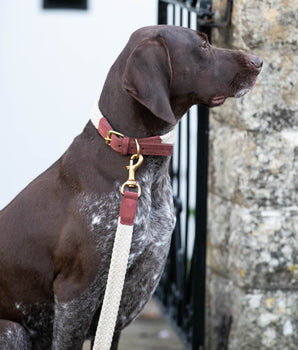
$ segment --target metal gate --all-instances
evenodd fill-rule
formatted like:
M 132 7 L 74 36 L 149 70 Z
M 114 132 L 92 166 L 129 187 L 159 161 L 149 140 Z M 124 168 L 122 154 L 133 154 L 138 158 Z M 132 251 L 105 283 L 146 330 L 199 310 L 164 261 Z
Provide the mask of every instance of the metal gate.
M 205 294 L 206 260 L 207 208 L 208 143 L 209 121 L 209 109 L 199 106 L 191 109 L 182 119 L 178 128 L 178 134 L 173 157 L 171 174 L 174 192 L 174 201 L 177 214 L 177 221 L 172 240 L 170 252 L 165 270 L 155 295 L 164 312 L 188 349 L 197 350 L 204 350 L 205 318 Z M 207 33 L 210 42 L 212 21 L 211 0 L 204 0 L 199 3 L 192 1 L 160 0 L 158 10 L 158 24 L 173 24 L 191 28 Z

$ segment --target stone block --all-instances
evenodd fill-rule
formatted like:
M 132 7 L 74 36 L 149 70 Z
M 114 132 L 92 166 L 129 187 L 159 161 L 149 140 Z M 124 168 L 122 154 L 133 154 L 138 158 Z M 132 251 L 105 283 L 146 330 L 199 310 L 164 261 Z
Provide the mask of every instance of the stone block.
M 298 346 L 298 314 L 297 310 L 298 300 L 298 293 L 294 291 L 284 291 L 280 290 L 266 291 L 255 289 L 248 291 L 244 291 L 231 282 L 215 274 L 209 272 L 208 277 L 207 304 L 207 344 L 206 348 L 209 350 L 221 350 L 225 349 L 234 350 L 295 350 Z
M 232 44 L 240 48 L 260 48 L 268 51 L 277 46 L 281 48 L 295 46 L 297 43 L 297 36 L 298 30 L 296 25 L 298 17 L 297 13 L 298 7 L 297 2 L 289 0 L 265 0 L 261 1 L 255 0 L 248 1 L 244 0 L 235 0 L 234 3 L 232 24 L 236 30 L 233 31 L 233 35 Z
M 270 134 L 266 134 L 237 129 L 211 120 L 210 145 L 209 187 L 209 191 L 240 205 L 245 206 L 257 205 L 266 206 L 290 206 L 298 202 L 298 131 L 290 130 L 286 130 Z
M 229 258 L 229 245 L 230 231 L 231 219 L 230 221 L 232 203 L 227 201 L 220 197 L 209 193 L 208 200 L 208 235 L 207 264 L 209 268 L 224 276 L 228 277 L 229 275 L 228 256 Z
M 208 267 L 213 271 L 228 278 L 240 287 L 247 289 L 255 288 L 264 289 L 284 289 L 293 288 L 298 290 L 298 207 L 287 207 L 276 209 L 265 207 L 254 207 L 248 208 L 232 203 L 212 194 L 209 198 L 208 229 Z
M 232 209 L 230 219 L 229 257 L 228 261 L 230 277 L 237 285 L 246 288 L 275 289 L 298 289 L 298 207 L 283 207 L 276 209 L 266 207 L 246 208 L 235 205 Z
M 298 6 L 297 2 L 289 0 L 262 0 L 264 1 L 253 0 L 249 1 L 245 0 L 234 0 L 231 27 L 218 29 L 214 31 L 213 40 L 219 43 L 228 43 L 236 48 L 245 50 L 250 49 L 261 49 L 268 52 L 277 46 L 281 50 L 294 51 L 297 44 L 297 39 L 298 29 L 297 25 L 298 17 Z M 215 17 L 217 21 L 223 20 L 227 0 L 213 0 L 212 2 L 215 13 Z

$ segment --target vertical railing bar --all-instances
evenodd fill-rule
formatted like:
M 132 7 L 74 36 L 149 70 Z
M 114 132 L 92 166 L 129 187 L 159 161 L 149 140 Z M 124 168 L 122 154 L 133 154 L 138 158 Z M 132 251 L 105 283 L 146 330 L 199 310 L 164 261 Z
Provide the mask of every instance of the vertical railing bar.
M 177 153 L 178 157 L 177 168 L 176 174 L 177 178 L 177 196 L 180 197 L 180 188 L 181 190 L 180 182 L 181 170 L 180 172 L 181 162 L 181 124 L 179 124 L 178 127 L 178 140 Z
M 187 120 L 186 118 L 187 124 L 187 151 L 186 149 L 187 154 L 187 158 L 186 163 L 187 161 L 186 182 L 187 180 L 186 189 L 186 207 L 187 213 L 186 217 L 185 234 L 185 253 L 184 260 L 185 272 L 185 276 L 186 280 L 188 276 L 187 272 L 188 266 L 188 246 L 189 228 L 189 224 L 190 210 L 189 206 L 190 176 L 189 166 L 190 162 L 190 113 L 188 110 L 187 115 Z M 191 24 L 190 21 L 190 12 L 188 11 L 187 25 L 189 29 Z M 188 283 L 185 281 L 184 295 L 186 296 L 187 294 L 187 287 Z
M 190 179 L 190 169 L 189 171 L 190 163 L 190 114 L 191 113 L 187 112 L 186 125 L 186 138 L 187 136 L 186 144 L 186 165 L 187 163 L 186 172 L 186 193 L 185 206 L 186 210 L 185 231 L 185 252 L 184 256 L 185 276 L 187 276 L 187 272 L 188 248 L 188 236 L 190 211 L 189 204 Z
M 188 28 L 191 28 L 191 14 L 188 10 L 188 12 L 187 15 L 188 13 L 187 24 Z
M 180 188 L 181 190 L 180 182 L 181 170 L 180 172 L 181 162 L 181 124 L 179 124 L 178 127 L 178 138 L 177 153 L 177 157 L 178 157 L 176 174 L 177 182 L 177 196 L 180 197 Z M 176 23 L 176 5 L 173 4 L 173 25 L 177 24 Z
M 187 279 L 189 278 L 188 271 L 188 246 L 189 226 L 189 222 L 190 212 L 189 203 L 190 181 L 190 172 L 189 168 L 190 164 L 190 120 L 189 122 L 190 116 L 190 112 L 187 112 L 186 121 L 186 186 L 185 193 L 186 191 L 185 202 L 185 236 L 184 243 L 183 270 L 184 276 L 183 295 L 183 299 L 181 303 L 182 305 L 181 307 L 183 311 L 184 317 L 181 321 L 182 326 L 186 334 L 189 330 L 188 328 L 189 314 L 187 306 L 189 300 L 187 297 L 188 292 L 187 289 Z
M 182 325 L 183 314 L 184 300 L 184 278 L 185 280 L 184 273 L 184 266 L 183 268 L 184 257 L 182 249 L 182 243 L 181 245 L 182 240 L 181 223 L 181 217 L 183 209 L 181 199 L 180 201 L 181 184 L 180 186 L 181 180 L 181 171 L 180 173 L 181 164 L 182 142 L 181 144 L 182 136 L 182 125 L 180 122 L 179 129 L 179 156 L 178 154 L 179 162 L 179 189 L 180 211 L 180 223 L 178 234 L 176 238 L 176 245 L 177 251 L 176 249 L 177 259 L 177 298 L 178 296 L 177 305 L 177 325 L 181 327 Z M 182 27 L 182 10 L 180 7 L 179 16 L 179 23 Z
M 196 204 L 196 233 L 194 249 L 194 277 L 193 290 L 195 297 L 193 300 L 193 310 L 194 314 L 193 323 L 193 350 L 196 350 L 200 347 L 204 348 L 205 340 L 205 311 L 206 267 L 207 226 L 207 207 L 208 185 L 208 155 L 209 133 L 209 108 L 202 106 L 198 106 L 198 124 L 197 147 L 197 181 Z M 203 27 L 199 27 L 198 30 L 205 32 L 211 43 L 211 32 L 210 28 Z
M 180 26 L 183 26 L 183 10 L 180 6 Z
M 197 160 L 197 183 L 196 206 L 196 233 L 193 257 L 194 261 L 192 274 L 194 278 L 193 283 L 193 305 L 193 311 L 194 315 L 193 322 L 193 350 L 197 350 L 199 346 L 204 346 L 205 322 L 205 289 L 206 267 L 206 261 L 207 211 L 207 178 L 208 156 L 208 137 L 209 115 L 209 110 L 205 107 L 198 107 L 199 120 L 198 127 Z
M 173 25 L 177 24 L 176 23 L 176 7 L 173 3 Z
M 167 12 L 168 4 L 160 0 L 159 0 L 158 5 L 158 24 L 167 24 Z

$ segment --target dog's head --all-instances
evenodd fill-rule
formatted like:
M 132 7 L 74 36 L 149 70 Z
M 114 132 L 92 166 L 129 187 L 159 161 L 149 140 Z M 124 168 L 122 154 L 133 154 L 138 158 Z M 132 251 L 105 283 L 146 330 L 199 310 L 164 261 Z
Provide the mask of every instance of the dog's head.
M 122 80 L 122 87 L 135 99 L 150 110 L 153 114 L 167 122 L 173 124 L 194 104 L 198 104 L 213 107 L 223 104 L 227 97 L 241 97 L 252 88 L 262 67 L 262 58 L 239 51 L 216 48 L 209 43 L 206 35 L 187 28 L 172 26 L 156 26 L 142 28 L 133 34 L 127 46 L 130 50 L 126 63 Z

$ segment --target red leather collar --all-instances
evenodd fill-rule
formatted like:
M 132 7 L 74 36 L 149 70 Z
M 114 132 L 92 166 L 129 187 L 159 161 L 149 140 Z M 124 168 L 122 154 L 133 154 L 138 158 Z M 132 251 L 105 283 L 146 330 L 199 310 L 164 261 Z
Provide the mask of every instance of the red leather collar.
M 114 131 L 111 126 L 108 122 L 106 118 L 102 117 L 99 122 L 98 127 L 98 131 L 101 136 L 105 139 L 107 144 L 114 150 L 124 155 L 137 153 L 137 149 L 135 139 L 123 135 L 119 133 Z M 170 156 L 172 155 L 173 149 L 173 144 L 163 143 L 162 137 L 158 136 L 152 136 L 154 137 L 140 138 L 138 140 L 140 147 L 140 153 L 143 155 Z
M 105 139 L 107 144 L 114 150 L 124 155 L 137 153 L 137 148 L 136 144 L 135 139 L 121 134 L 117 132 L 115 132 L 105 117 L 101 113 L 97 104 L 97 102 L 91 110 L 91 121 L 101 136 Z M 174 129 L 164 135 L 144 138 L 138 138 L 137 140 L 140 146 L 140 154 L 144 155 L 165 156 L 171 156 L 173 151 L 173 146 L 175 139 L 175 129 Z

